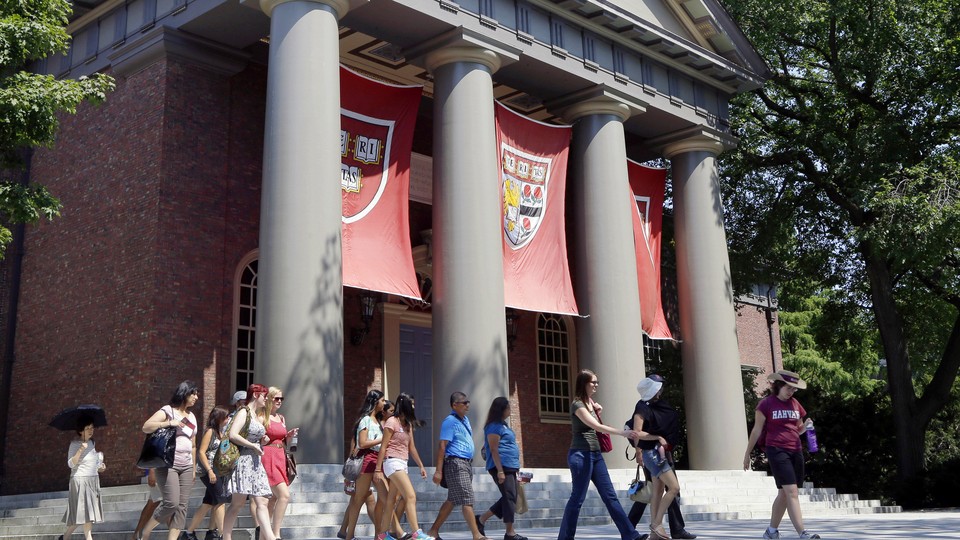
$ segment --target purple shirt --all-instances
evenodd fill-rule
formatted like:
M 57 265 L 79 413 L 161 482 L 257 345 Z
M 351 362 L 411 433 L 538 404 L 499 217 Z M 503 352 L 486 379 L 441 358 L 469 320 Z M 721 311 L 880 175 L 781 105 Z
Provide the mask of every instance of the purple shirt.
M 763 399 L 757 406 L 757 410 L 763 414 L 766 420 L 764 425 L 765 441 L 765 446 L 772 446 L 786 450 L 799 452 L 801 448 L 799 434 L 802 418 L 806 417 L 806 412 L 797 400 L 791 397 L 789 401 L 783 401 L 773 394 Z

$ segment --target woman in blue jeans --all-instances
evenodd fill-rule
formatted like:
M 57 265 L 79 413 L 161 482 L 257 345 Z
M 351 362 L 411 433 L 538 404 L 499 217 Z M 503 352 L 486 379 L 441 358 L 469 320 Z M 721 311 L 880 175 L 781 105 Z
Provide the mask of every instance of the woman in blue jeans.
M 589 483 L 593 482 L 611 517 L 619 530 L 622 540 L 636 540 L 641 536 L 631 524 L 617 496 L 601 453 L 597 433 L 599 431 L 628 438 L 636 438 L 638 434 L 632 430 L 622 430 L 602 424 L 597 417 L 603 408 L 592 399 L 599 386 L 598 377 L 591 370 L 581 370 L 577 377 L 575 389 L 575 398 L 571 406 L 571 417 L 572 439 L 568 455 L 568 463 L 572 477 L 572 492 L 565 508 L 559 532 L 558 540 L 574 540 L 581 507 L 585 499 Z

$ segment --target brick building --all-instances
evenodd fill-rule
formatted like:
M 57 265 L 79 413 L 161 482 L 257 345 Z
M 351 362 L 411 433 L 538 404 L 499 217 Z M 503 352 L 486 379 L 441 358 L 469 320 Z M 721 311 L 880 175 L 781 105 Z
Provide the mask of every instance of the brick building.
M 134 483 L 141 473 L 133 466 L 144 436 L 138 429 L 184 379 L 196 380 L 202 389 L 198 417 L 253 380 L 285 387 L 285 414 L 301 431 L 302 462 L 330 463 L 342 460 L 344 433 L 368 388 L 413 392 L 425 418 L 441 418 L 451 386 L 469 391 L 477 424 L 493 396 L 509 393 L 527 466 L 564 467 L 569 425 L 563 410 L 576 369 L 590 366 L 604 379 L 603 401 L 630 410 L 644 365 L 636 299 L 622 293 L 634 279 L 610 238 L 610 255 L 595 255 L 596 245 L 583 239 L 599 231 L 622 231 L 622 217 L 585 202 L 592 185 L 620 185 L 627 180 L 617 164 L 666 156 L 673 166 L 677 254 L 675 286 L 665 287 L 683 345 L 692 466 L 725 469 L 730 445 L 746 444 L 746 425 L 713 429 L 716 417 L 741 409 L 740 366 L 780 367 L 775 312 L 750 299 L 735 312 L 712 158 L 733 143 L 726 123 L 728 99 L 761 84 L 766 68 L 717 2 L 597 2 L 323 0 L 251 3 L 216 0 L 103 0 L 71 19 L 72 50 L 36 65 L 36 70 L 72 78 L 100 70 L 116 77 L 117 87 L 104 104 L 64 117 L 55 147 L 34 152 L 28 175 L 49 187 L 64 203 L 63 217 L 29 228 L 3 263 L 4 352 L 0 404 L 3 408 L 2 494 L 62 489 L 67 475 L 62 459 L 70 437 L 45 426 L 58 409 L 92 401 L 107 409 L 110 425 L 97 431 L 97 446 L 107 457 L 103 485 Z M 463 209 L 437 200 L 439 177 L 455 171 L 455 190 L 470 190 L 479 171 L 457 169 L 465 151 L 443 143 L 466 135 L 483 151 L 492 143 L 482 136 L 492 97 L 539 121 L 574 124 L 573 158 L 582 165 L 569 176 L 570 250 L 578 299 L 589 319 L 519 311 L 514 334 L 505 323 L 501 271 L 482 271 L 464 287 L 465 263 L 442 249 L 437 224 Z M 364 322 L 360 299 L 371 293 L 341 286 L 338 245 L 303 241 L 311 230 L 339 238 L 339 185 L 308 185 L 302 171 L 322 170 L 338 178 L 339 162 L 323 151 L 338 135 L 338 126 L 306 119 L 338 113 L 337 63 L 389 82 L 424 85 L 414 144 L 410 226 L 415 261 L 427 305 L 377 293 L 372 318 Z M 696 390 L 707 379 L 721 382 L 721 401 L 702 404 Z M 477 235 L 475 263 L 496 270 L 501 263 Z M 263 166 L 281 156 L 290 171 Z M 426 462 L 435 444 L 417 441 Z M 462 233 L 472 246 L 474 231 L 469 222 Z M 744 442 L 728 442 L 738 428 Z

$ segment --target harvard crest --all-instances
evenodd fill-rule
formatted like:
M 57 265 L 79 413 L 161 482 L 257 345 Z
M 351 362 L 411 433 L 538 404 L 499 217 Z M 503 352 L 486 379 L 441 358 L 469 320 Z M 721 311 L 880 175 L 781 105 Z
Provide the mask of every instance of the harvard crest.
M 507 238 L 514 249 L 521 248 L 533 238 L 542 221 L 546 205 L 547 190 L 551 159 L 522 152 L 504 143 L 501 147 L 501 185 L 503 205 L 503 227 Z
M 390 149 L 394 125 L 393 121 L 370 117 L 346 110 L 341 108 L 341 185 L 343 200 L 342 220 L 347 223 L 361 219 L 374 207 L 379 200 L 389 180 Z

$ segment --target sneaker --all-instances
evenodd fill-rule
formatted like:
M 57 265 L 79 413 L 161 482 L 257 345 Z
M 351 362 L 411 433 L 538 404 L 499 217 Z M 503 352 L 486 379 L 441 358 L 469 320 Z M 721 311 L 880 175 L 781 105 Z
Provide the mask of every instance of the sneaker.
M 413 536 L 413 532 L 407 532 L 409 533 L 405 533 L 401 536 L 400 536 L 398 540 L 411 540 Z
M 519 534 L 515 534 L 514 536 L 509 536 L 505 534 L 504 536 L 504 540 L 528 540 L 528 538 L 523 536 Z
M 673 539 L 692 540 L 697 538 L 696 535 L 689 532 L 684 529 L 682 529 L 674 533 L 672 532 L 671 536 Z
M 196 535 L 195 532 L 191 531 L 185 531 L 184 530 L 183 535 L 184 540 L 199 540 Z
M 813 534 L 806 530 L 804 530 L 799 534 L 799 538 L 804 539 L 821 539 L 820 535 L 816 534 Z
M 413 536 L 413 540 L 435 540 L 434 537 L 429 536 L 420 529 L 417 529 Z
M 475 520 L 477 527 L 478 530 L 481 536 L 485 536 L 485 530 L 484 525 L 480 518 L 480 516 L 476 515 L 475 516 Z
M 213 529 L 211 530 L 207 530 L 204 540 L 219 540 L 222 538 L 220 534 L 218 529 Z
M 376 536 L 376 540 L 397 540 L 388 532 L 385 532 L 381 533 Z
M 337 538 L 341 539 L 346 540 L 346 535 L 344 531 L 338 531 L 336 535 L 337 537 Z
M 764 539 L 779 539 L 780 537 L 779 531 L 776 529 L 767 528 L 764 533 L 763 536 Z

